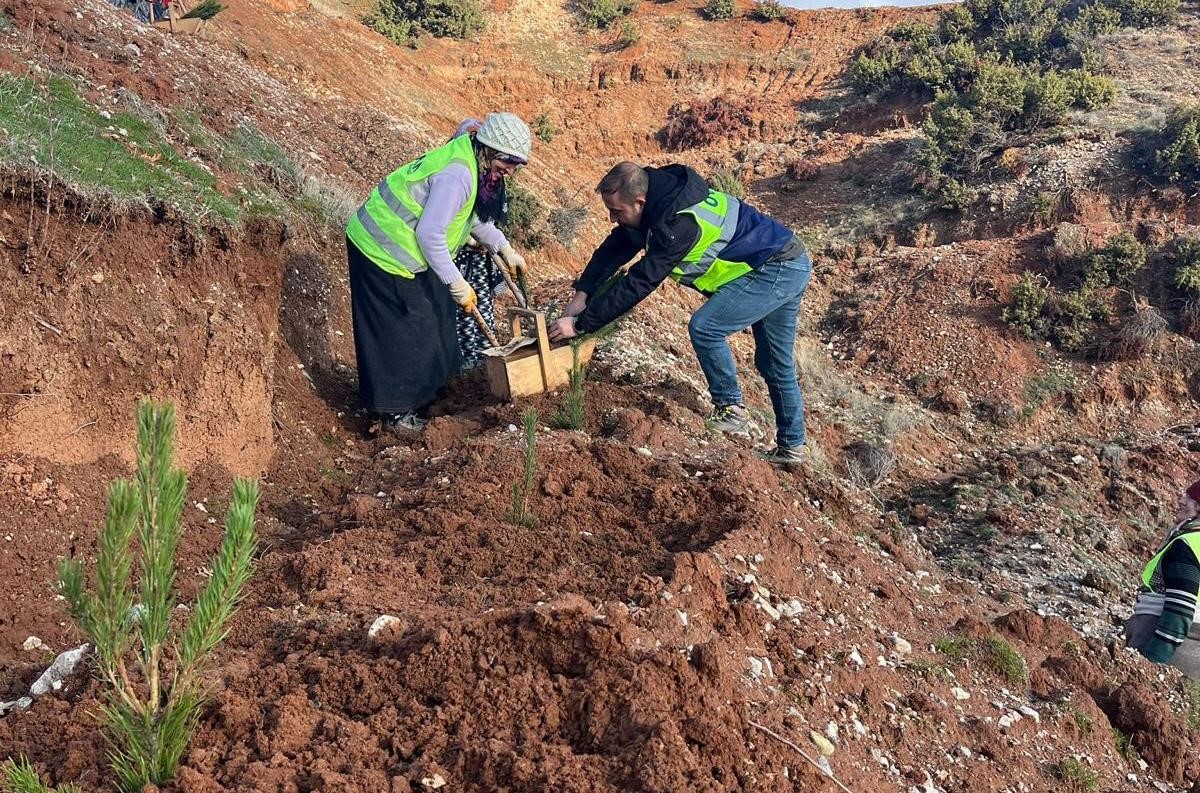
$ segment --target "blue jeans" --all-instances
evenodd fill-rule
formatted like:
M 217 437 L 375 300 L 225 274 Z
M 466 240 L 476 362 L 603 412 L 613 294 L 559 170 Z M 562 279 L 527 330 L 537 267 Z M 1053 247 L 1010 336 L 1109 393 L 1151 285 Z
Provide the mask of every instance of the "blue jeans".
M 794 346 L 799 305 L 810 278 L 812 265 L 806 252 L 797 259 L 770 263 L 719 288 L 693 316 L 689 324 L 690 337 L 708 384 L 712 400 L 716 406 L 742 404 L 743 398 L 727 337 L 750 326 L 755 340 L 755 366 L 766 382 L 776 419 L 778 445 L 787 448 L 802 446 L 805 442 L 803 398 L 797 380 L 794 359 Z

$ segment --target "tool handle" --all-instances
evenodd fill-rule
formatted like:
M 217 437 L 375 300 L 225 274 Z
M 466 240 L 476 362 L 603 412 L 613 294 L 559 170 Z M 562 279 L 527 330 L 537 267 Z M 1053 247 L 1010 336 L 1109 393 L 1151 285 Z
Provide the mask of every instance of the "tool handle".
M 512 277 L 509 273 L 505 264 L 493 253 L 496 265 L 505 283 L 522 309 L 528 309 L 528 301 L 523 289 L 519 289 Z
M 473 308 L 471 312 L 473 317 L 483 332 L 485 336 L 493 347 L 499 347 L 500 345 L 496 337 L 482 315 L 478 308 Z

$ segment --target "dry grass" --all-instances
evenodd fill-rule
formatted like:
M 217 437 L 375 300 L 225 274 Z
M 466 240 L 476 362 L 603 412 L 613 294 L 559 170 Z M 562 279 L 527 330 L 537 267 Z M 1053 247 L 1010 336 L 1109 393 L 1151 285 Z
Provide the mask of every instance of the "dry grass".
M 1152 307 L 1146 307 L 1139 310 L 1125 321 L 1121 326 L 1104 344 L 1101 350 L 1101 357 L 1110 360 L 1124 360 L 1140 358 L 1151 352 L 1156 344 L 1168 330 L 1168 323 L 1159 311 Z

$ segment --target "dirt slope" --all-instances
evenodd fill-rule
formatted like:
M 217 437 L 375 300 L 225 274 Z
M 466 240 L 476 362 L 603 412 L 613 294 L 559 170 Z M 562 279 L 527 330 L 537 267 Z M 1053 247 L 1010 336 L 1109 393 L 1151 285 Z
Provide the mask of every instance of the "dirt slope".
M 592 183 L 617 159 L 670 160 L 656 139 L 672 103 L 719 94 L 760 97 L 757 122 L 708 148 L 679 155 L 699 168 L 740 167 L 756 200 L 799 229 L 824 226 L 797 351 L 810 414 L 813 463 L 781 472 L 703 429 L 707 402 L 685 332 L 694 297 L 663 289 L 602 345 L 590 375 L 586 427 L 576 433 L 548 428 L 559 396 L 500 405 L 474 376 L 455 383 L 421 438 L 372 437 L 354 405 L 351 337 L 339 236 L 292 213 L 231 227 L 196 224 L 160 203 L 110 210 L 98 197 L 9 172 L 0 204 L 0 482 L 0 701 L 21 697 L 54 654 L 81 641 L 50 588 L 59 555 L 92 553 L 105 482 L 128 471 L 134 402 L 144 393 L 174 400 L 180 411 L 180 456 L 192 483 L 178 580 L 185 601 L 203 584 L 234 472 L 263 474 L 262 549 L 248 597 L 210 673 L 213 698 L 171 790 L 435 790 L 484 790 L 834 790 L 816 760 L 851 790 L 1032 791 L 1094 786 L 1104 790 L 1187 790 L 1200 780 L 1194 690 L 1122 647 L 1116 627 L 1127 612 L 1132 578 L 1167 523 L 1179 484 L 1200 467 L 1191 343 L 1178 336 L 1145 360 L 1092 365 L 1054 357 L 1003 330 L 998 305 L 1028 261 L 1041 255 L 1047 232 L 1003 221 L 873 219 L 862 209 L 877 199 L 906 203 L 885 176 L 914 133 L 902 109 L 882 123 L 822 117 L 849 54 L 901 11 L 797 13 L 789 24 L 701 23 L 694 3 L 643 4 L 634 15 L 643 42 L 613 53 L 607 34 L 580 34 L 559 5 L 523 0 L 492 10 L 488 33 L 472 44 L 428 41 L 416 52 L 395 48 L 341 10 L 289 1 L 233 5 L 202 41 L 145 30 L 98 0 L 73 6 L 0 0 L 7 19 L 0 64 L 19 76 L 52 69 L 77 78 L 85 101 L 110 114 L 138 104 L 171 146 L 215 175 L 215 193 L 248 205 L 263 185 L 352 201 L 398 162 L 449 133 L 461 118 L 500 106 L 548 116 L 559 131 L 521 180 L 549 204 Z M 0 717 L 0 754 L 29 756 L 48 780 L 111 789 L 101 730 L 92 718 L 101 687 L 79 674 L 62 691 Z M 534 259 L 537 304 L 556 301 L 605 225 L 594 208 L 574 246 L 547 243 Z M 511 482 L 520 474 L 520 411 L 532 405 L 541 413 L 532 527 L 507 521 Z M 1154 219 L 1154 199 L 1079 192 L 1080 221 L 1095 227 Z M 178 113 L 186 110 L 231 146 L 249 123 L 288 157 L 246 170 Z M 895 468 L 872 472 L 854 443 L 864 438 L 895 454 Z M 817 179 L 798 184 L 783 171 L 798 156 L 818 163 Z M 747 378 L 749 402 L 764 426 L 769 403 L 758 379 Z M 752 372 L 749 339 L 736 339 L 738 362 Z M 383 614 L 396 620 L 372 638 L 367 629 Z M 51 650 L 21 649 L 32 634 Z

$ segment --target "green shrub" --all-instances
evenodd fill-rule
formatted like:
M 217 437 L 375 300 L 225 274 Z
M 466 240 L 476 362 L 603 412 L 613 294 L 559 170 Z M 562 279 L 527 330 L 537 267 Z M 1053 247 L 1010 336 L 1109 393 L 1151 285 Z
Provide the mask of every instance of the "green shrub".
M 881 48 L 876 55 L 860 54 L 850 69 L 850 81 L 855 90 L 864 95 L 890 89 L 897 69 L 900 64 L 899 50 L 894 47 L 889 48 Z
M 1022 685 L 1028 681 L 1028 674 L 1024 658 L 1005 640 L 998 636 L 992 636 L 985 640 L 983 647 L 987 663 L 998 673 L 1014 685 Z
M 1097 791 L 1099 786 L 1099 775 L 1075 758 L 1065 758 L 1050 768 L 1050 773 L 1055 779 L 1071 784 L 1076 790 L 1087 791 Z
M 1094 2 L 1083 7 L 1074 19 L 1070 22 L 1069 32 L 1082 39 L 1091 39 L 1101 36 L 1110 35 L 1120 29 L 1122 23 L 1121 14 L 1118 10 L 1101 2 Z
M 1110 284 L 1127 285 L 1134 275 L 1142 269 L 1146 262 L 1147 254 L 1145 249 L 1132 233 L 1122 232 L 1109 239 L 1104 247 L 1092 255 L 1085 264 L 1084 277 L 1084 285 L 1090 287 L 1102 287 Z
M 1063 71 L 1062 76 L 1066 83 L 1070 96 L 1072 106 L 1088 110 L 1096 110 L 1110 105 L 1115 98 L 1117 89 L 1114 81 L 1108 77 L 1094 74 L 1084 69 L 1072 69 Z
M 765 22 L 771 22 L 786 19 L 786 10 L 779 0 L 755 0 L 751 15 L 755 19 Z
M 633 46 L 639 42 L 641 37 L 640 32 L 631 20 L 622 20 L 619 33 L 616 44 L 623 49 Z
M 744 198 L 746 193 L 745 183 L 732 169 L 722 168 L 715 171 L 709 182 L 711 188 L 736 198 Z
M 365 18 L 364 22 L 398 44 L 411 45 L 417 35 L 423 32 L 439 37 L 462 39 L 484 29 L 483 9 L 479 0 L 379 0 L 374 11 Z
M 551 143 L 558 133 L 547 113 L 543 111 L 534 119 L 533 126 L 533 131 L 537 138 L 547 144 Z
M 702 15 L 707 19 L 713 21 L 730 19 L 734 17 L 736 9 L 733 0 L 709 0 L 701 11 Z
M 202 675 L 213 650 L 222 640 L 249 576 L 255 547 L 254 514 L 259 497 L 256 481 L 236 479 L 224 535 L 211 567 L 212 573 L 180 634 L 171 636 L 175 613 L 175 557 L 182 530 L 181 516 L 185 501 L 186 475 L 173 467 L 174 410 L 145 400 L 138 408 L 135 479 L 117 479 L 108 490 L 106 519 L 98 534 L 95 592 L 86 590 L 83 565 L 68 557 L 59 562 L 59 591 L 83 633 L 95 647 L 99 674 L 110 690 L 101 709 L 110 731 L 110 760 L 120 789 L 127 793 L 170 781 L 198 721 L 206 695 Z M 129 584 L 134 565 L 132 545 L 135 535 L 140 553 L 137 566 L 141 590 L 136 594 Z
M 934 650 L 946 656 L 950 665 L 958 665 L 965 661 L 970 654 L 971 644 L 970 640 L 964 637 L 945 635 L 934 641 Z
M 546 214 L 546 209 L 538 199 L 528 190 L 516 182 L 510 179 L 507 190 L 508 217 L 503 229 L 513 240 L 531 248 L 539 248 L 544 243 L 543 220 Z
M 1158 134 L 1158 144 L 1154 159 L 1155 169 L 1158 175 L 1170 182 L 1181 182 L 1200 185 L 1200 105 L 1192 106 L 1177 106 L 1170 111 L 1163 127 Z
M 936 191 L 937 199 L 939 208 L 952 212 L 965 212 L 975 201 L 977 196 L 975 191 L 960 180 L 951 177 L 947 177 L 942 180 Z
M 1172 254 L 1175 266 L 1173 282 L 1177 288 L 1192 292 L 1195 296 L 1200 296 L 1200 238 L 1182 237 L 1175 241 Z
M 1182 0 L 1105 0 L 1105 4 L 1111 7 L 1118 12 L 1123 25 L 1139 28 L 1145 28 L 1170 24 L 1177 20 Z
M 1065 351 L 1077 353 L 1096 346 L 1097 340 L 1097 320 L 1107 320 L 1112 313 L 1104 293 L 1100 288 L 1086 286 L 1081 289 L 1063 294 L 1055 301 L 1051 312 L 1052 316 L 1051 333 L 1058 346 Z
M 1002 319 L 1007 323 L 1017 328 L 1026 339 L 1039 339 L 1044 337 L 1046 332 L 1046 324 L 1043 314 L 1047 304 L 1048 296 L 1046 289 L 1036 280 L 1031 272 L 1026 271 L 1013 290 L 1013 301 L 1002 310 Z
M 938 34 L 942 41 L 950 42 L 973 41 L 979 25 L 973 14 L 963 5 L 959 4 L 952 7 L 939 16 L 938 25 Z
M 574 8 L 585 28 L 602 29 L 607 29 L 619 19 L 631 13 L 636 4 L 636 0 L 576 0 Z
M 1036 127 L 1057 124 L 1061 121 L 1073 103 L 1074 98 L 1069 81 L 1057 71 L 1050 71 L 1040 75 L 1029 75 L 1026 85 L 1026 102 L 1023 114 L 1027 126 Z

